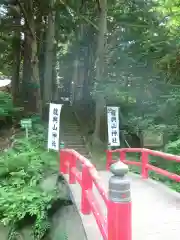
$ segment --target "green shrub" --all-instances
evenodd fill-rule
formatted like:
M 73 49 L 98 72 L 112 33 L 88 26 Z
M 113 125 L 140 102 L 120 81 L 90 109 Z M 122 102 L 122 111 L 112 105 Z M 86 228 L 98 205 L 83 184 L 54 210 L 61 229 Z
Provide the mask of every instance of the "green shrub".
M 53 202 L 58 199 L 57 189 L 55 189 L 51 192 L 45 192 L 41 189 L 40 184 L 41 181 L 49 169 L 51 169 L 51 161 L 56 165 L 56 153 L 47 153 L 45 146 L 46 133 L 45 128 L 41 125 L 36 125 L 35 130 L 36 134 L 32 132 L 28 140 L 21 136 L 15 140 L 14 148 L 1 154 L 0 159 L 0 221 L 6 225 L 10 226 L 14 230 L 13 232 L 18 230 L 18 224 L 28 216 L 35 219 L 32 233 L 36 240 L 41 239 L 49 227 L 48 212 Z M 10 234 L 9 239 L 13 239 L 13 234 Z
M 23 108 L 21 107 L 14 107 L 13 104 L 12 97 L 9 93 L 1 91 L 0 92 L 0 120 L 4 120 L 5 122 L 6 118 L 7 117 L 11 117 L 11 121 L 12 120 L 16 122 L 18 121 L 18 123 L 21 117 L 21 114 L 18 114 L 23 111 Z
M 180 139 L 177 140 L 172 142 L 168 142 L 170 143 L 166 144 L 165 149 L 166 152 L 169 153 L 176 155 L 180 155 Z
M 13 104 L 12 99 L 9 93 L 8 93 L 1 91 L 0 92 L 0 116 L 8 116 L 13 109 Z

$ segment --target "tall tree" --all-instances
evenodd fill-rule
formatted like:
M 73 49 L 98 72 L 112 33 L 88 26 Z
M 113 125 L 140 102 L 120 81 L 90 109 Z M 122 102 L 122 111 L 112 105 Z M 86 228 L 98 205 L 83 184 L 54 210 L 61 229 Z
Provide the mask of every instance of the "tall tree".
M 56 0 L 49 0 L 49 7 L 48 22 L 46 30 L 46 45 L 45 56 L 44 75 L 44 85 L 43 100 L 43 104 L 49 103 L 52 99 L 52 95 L 53 77 L 53 69 L 54 55 L 55 37 L 55 6 Z
M 98 27 L 97 46 L 96 57 L 96 61 L 95 65 L 96 71 L 95 77 L 97 84 L 101 83 L 103 81 L 103 77 L 105 64 L 106 41 L 107 27 L 107 0 L 99 0 L 99 22 Z M 100 137 L 100 130 L 101 116 L 103 115 L 104 111 L 104 105 L 105 103 L 103 94 L 99 92 L 96 92 L 97 89 L 95 89 L 96 106 L 95 119 L 94 141 L 95 145 L 98 139 L 99 141 Z
M 33 0 L 27 0 L 24 4 L 20 4 L 23 15 L 25 22 L 25 29 L 24 36 L 25 34 L 24 47 L 24 56 L 23 77 L 23 92 L 27 95 L 25 96 L 28 108 L 31 111 L 36 112 L 42 115 L 42 103 L 41 99 L 40 82 L 39 71 L 38 52 L 38 48 L 36 32 L 36 26 L 35 21 L 36 17 L 35 13 L 37 9 L 35 8 L 35 4 Z
M 13 58 L 12 75 L 12 93 L 13 101 L 15 105 L 18 103 L 20 91 L 20 73 L 21 55 L 21 14 L 19 6 L 17 4 L 16 9 L 16 11 L 13 17 L 13 24 L 15 29 L 13 34 L 12 43 L 12 52 Z

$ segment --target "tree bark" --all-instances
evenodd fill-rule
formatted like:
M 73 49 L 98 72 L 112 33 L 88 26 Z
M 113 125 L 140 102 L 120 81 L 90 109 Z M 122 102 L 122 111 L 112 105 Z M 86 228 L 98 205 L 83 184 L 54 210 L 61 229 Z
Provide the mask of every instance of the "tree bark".
M 14 35 L 12 43 L 13 62 L 12 73 L 12 94 L 14 106 L 18 104 L 19 97 L 20 85 L 19 75 L 20 71 L 21 55 L 21 33 L 20 28 L 21 22 L 21 18 L 20 14 L 15 16 L 14 17 L 14 24 L 17 26 L 19 26 L 15 32 L 14 30 Z
M 58 99 L 58 89 L 57 74 L 56 64 L 57 60 L 57 44 L 54 44 L 53 58 L 52 69 L 52 101 L 56 101 L 57 103 Z
M 24 105 L 25 108 L 29 109 L 28 103 L 30 103 L 30 88 L 28 87 L 31 81 L 31 60 L 30 62 L 31 56 L 31 44 L 30 40 L 31 40 L 30 34 L 28 29 L 25 29 L 24 34 L 23 52 L 23 72 L 23 78 L 22 82 L 21 93 Z
M 40 85 L 39 70 L 38 55 L 37 57 L 38 52 L 37 45 L 36 31 L 36 27 L 34 15 L 34 11 L 33 0 L 27 0 L 25 5 L 24 6 L 26 14 L 26 16 L 24 16 L 25 20 L 25 27 L 26 25 L 25 36 L 24 57 L 23 81 L 24 83 L 23 85 L 25 93 L 27 96 L 26 100 L 28 109 L 26 110 L 33 112 L 40 113 L 38 114 L 42 115 L 42 109 L 41 98 Z
M 100 0 L 99 3 L 100 3 L 99 18 L 99 25 L 98 23 L 99 29 L 97 42 L 96 61 L 96 80 L 97 84 L 101 84 L 103 80 L 104 67 L 105 61 L 106 40 L 107 24 L 107 0 Z M 104 113 L 105 99 L 103 95 L 103 93 L 98 93 L 96 90 L 96 86 L 95 89 L 96 107 L 95 116 L 95 128 L 93 136 L 93 142 L 96 144 L 100 139 L 100 130 L 101 118 Z
M 43 103 L 44 105 L 51 102 L 52 98 L 52 89 L 53 73 L 53 69 L 54 51 L 55 31 L 55 10 L 53 10 L 56 0 L 50 0 L 50 4 L 49 2 L 50 9 L 48 17 L 48 25 L 46 33 L 46 46 L 45 59 L 44 78 L 44 82 Z
M 42 15 L 44 14 L 39 14 L 36 21 L 39 26 L 37 30 L 35 31 L 37 31 L 36 36 L 37 34 L 38 43 L 37 41 L 38 47 L 37 45 L 37 50 L 39 65 L 39 71 L 40 85 L 41 95 L 41 99 L 43 99 L 43 92 L 44 84 L 43 86 L 44 76 L 44 63 L 45 41 L 45 32 L 43 26 L 43 19 Z

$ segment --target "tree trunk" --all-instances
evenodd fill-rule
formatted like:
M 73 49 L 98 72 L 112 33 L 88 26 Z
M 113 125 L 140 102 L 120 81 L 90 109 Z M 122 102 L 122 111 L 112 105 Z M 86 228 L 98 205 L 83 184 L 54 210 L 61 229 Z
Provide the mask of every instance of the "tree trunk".
M 14 24 L 17 26 L 19 26 L 15 32 L 14 30 L 14 35 L 12 43 L 13 60 L 12 75 L 12 93 L 13 101 L 14 105 L 17 105 L 19 101 L 20 82 L 19 77 L 20 70 L 21 54 L 21 34 L 20 30 L 21 20 L 21 16 L 16 16 L 18 15 L 14 16 Z
M 88 102 L 92 100 L 91 93 L 91 91 L 93 83 L 94 75 L 94 70 L 95 54 L 95 47 L 96 47 L 94 43 L 94 27 L 90 26 L 89 26 L 86 37 L 85 41 L 87 44 L 86 53 L 85 51 L 84 69 L 84 74 L 83 91 L 83 102 L 85 102 L 90 103 Z
M 32 67 L 32 82 L 33 82 L 35 87 L 34 88 L 34 94 L 36 106 L 36 110 L 35 111 L 40 114 L 41 117 L 42 115 L 42 103 L 41 96 L 40 83 L 39 68 L 37 52 L 37 41 L 36 37 L 33 37 L 32 45 L 32 55 L 31 59 Z
M 100 0 L 100 7 L 99 18 L 99 22 L 98 27 L 99 25 L 99 30 L 97 42 L 96 61 L 96 80 L 97 84 L 101 84 L 102 80 L 103 82 L 103 78 L 105 59 L 106 39 L 107 23 L 107 0 Z M 95 91 L 96 97 L 95 95 L 96 101 L 96 108 L 95 115 L 96 113 L 95 120 L 95 127 L 93 139 L 94 144 L 98 144 L 96 143 L 99 142 L 100 138 L 100 128 L 101 118 L 104 114 L 104 111 L 105 99 L 103 95 L 103 93 L 100 93 L 96 92 L 96 88 Z
M 43 23 L 43 19 L 41 14 L 39 14 L 37 19 L 37 23 L 38 25 L 40 22 L 40 26 L 37 31 L 36 36 L 37 34 L 38 44 L 38 53 L 39 69 L 40 86 L 41 94 L 41 99 L 43 99 L 43 92 L 44 84 L 43 86 L 44 76 L 44 64 L 45 42 L 45 32 L 43 26 L 42 28 Z
M 25 24 L 26 28 L 25 35 L 25 41 L 24 52 L 25 50 L 24 56 L 25 54 L 24 63 L 24 71 L 23 69 L 24 75 L 23 79 L 24 83 L 24 90 L 26 90 L 25 95 L 27 92 L 27 101 L 28 111 L 39 113 L 41 116 L 42 114 L 42 107 L 41 100 L 40 85 L 39 70 L 38 57 L 37 55 L 38 51 L 37 47 L 36 28 L 34 16 L 33 0 L 27 0 L 26 4 L 24 5 L 27 15 L 23 17 L 25 17 Z
M 50 4 L 49 2 L 50 7 L 50 11 L 48 17 L 48 25 L 46 33 L 46 46 L 45 59 L 44 78 L 44 84 L 43 103 L 44 105 L 51 102 L 52 98 L 52 89 L 53 73 L 53 69 L 54 51 L 55 31 L 55 11 L 53 10 L 55 2 L 55 0 L 50 0 Z
M 23 64 L 23 78 L 22 82 L 21 93 L 25 109 L 29 110 L 30 98 L 30 90 L 29 86 L 31 82 L 31 60 L 30 62 L 31 56 L 31 44 L 30 40 L 31 40 L 29 29 L 25 29 L 24 34 L 25 38 L 24 36 L 23 53 L 24 57 L 22 58 L 24 59 Z
M 71 86 L 71 100 L 72 104 L 74 104 L 76 100 L 76 93 L 75 95 L 76 91 L 78 78 L 78 67 L 79 63 L 78 59 L 78 55 L 76 55 L 76 56 L 73 63 L 73 72 Z
M 52 101 L 56 101 L 57 103 L 58 99 L 58 90 L 57 75 L 56 63 L 57 61 L 57 44 L 55 44 L 54 47 L 53 57 L 52 70 Z

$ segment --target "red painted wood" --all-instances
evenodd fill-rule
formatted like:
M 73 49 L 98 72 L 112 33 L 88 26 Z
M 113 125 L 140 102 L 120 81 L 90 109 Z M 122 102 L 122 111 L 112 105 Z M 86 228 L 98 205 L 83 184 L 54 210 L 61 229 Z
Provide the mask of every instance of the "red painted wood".
M 140 162 L 133 161 L 129 160 L 125 160 L 122 162 L 128 165 L 142 166 L 142 163 Z
M 66 153 L 64 151 L 60 151 L 60 160 L 59 171 L 64 174 L 68 173 L 67 172 L 67 168 L 65 162 L 66 164 Z
M 156 151 L 148 149 L 144 149 L 144 151 L 148 152 L 150 155 L 159 157 L 163 158 L 167 160 L 175 161 L 176 162 L 180 162 L 180 156 L 178 156 L 162 152 L 158 151 Z
M 107 158 L 106 163 L 106 170 L 108 171 L 110 167 L 112 158 L 112 152 L 110 151 L 106 151 L 106 160 Z
M 82 188 L 82 173 L 80 173 L 75 167 L 74 169 L 73 167 L 72 172 L 75 176 L 76 180 L 80 185 Z
M 98 226 L 102 235 L 104 240 L 108 240 L 107 235 L 107 227 L 106 229 L 107 223 L 104 217 L 100 207 L 100 203 L 98 203 L 98 202 L 94 195 L 92 191 L 88 190 L 86 191 L 86 195 L 90 204 L 92 212 L 94 216 Z
M 108 210 L 108 240 L 132 240 L 132 232 L 131 219 L 132 213 L 131 206 L 131 202 L 123 203 L 109 201 Z
M 147 179 L 148 177 L 148 166 L 147 168 L 148 160 L 148 152 L 146 151 L 142 151 L 141 159 L 142 163 L 142 171 L 141 169 L 142 173 L 141 171 L 142 177 L 142 178 Z
M 75 151 L 67 149 L 62 149 L 60 153 L 62 157 L 60 164 L 60 172 L 64 174 L 69 173 L 69 183 L 72 184 L 78 182 L 82 188 L 81 212 L 84 214 L 89 214 L 92 212 L 94 216 L 100 231 L 104 240 L 133 240 L 130 238 L 131 234 L 131 220 L 127 220 L 131 217 L 131 203 L 114 203 L 109 200 L 106 192 L 101 182 L 100 178 L 96 169 L 88 160 Z M 107 207 L 108 216 L 107 217 L 102 213 L 100 204 L 93 193 L 93 183 L 96 188 L 104 201 Z M 82 174 L 80 173 L 76 167 L 76 162 L 79 162 L 83 165 Z M 108 169 L 112 162 L 117 162 L 109 158 L 109 164 Z M 112 153 L 108 155 L 112 157 Z M 128 161 L 127 159 L 123 161 Z M 138 165 L 142 163 L 137 163 Z M 119 224 L 121 224 L 121 228 Z M 115 233 L 115 235 L 111 234 Z
M 73 153 L 68 154 L 70 155 L 69 158 L 70 156 L 69 167 L 69 184 L 75 184 L 76 182 L 76 175 L 72 172 L 73 168 L 77 167 L 76 166 L 76 155 L 75 157 Z
M 90 214 L 91 212 L 91 206 L 88 200 L 86 195 L 86 191 L 92 191 L 92 188 L 93 182 L 90 174 L 89 171 L 88 167 L 85 165 L 83 165 L 82 176 L 82 190 L 81 207 L 81 212 L 84 214 Z
M 165 176 L 177 182 L 180 182 L 180 176 L 176 174 L 174 174 L 165 170 L 162 169 L 149 164 L 147 166 L 149 170 L 153 171 L 160 175 Z
M 142 178 L 147 179 L 148 177 L 148 171 L 150 170 L 155 172 L 158 174 L 168 177 L 168 178 L 173 180 L 179 182 L 180 176 L 176 174 L 172 173 L 162 169 L 149 164 L 148 161 L 149 154 L 150 155 L 160 157 L 170 161 L 180 162 L 180 156 L 178 156 L 153 150 L 142 148 L 124 148 L 120 149 L 112 150 L 107 150 L 107 152 L 110 151 L 111 153 L 115 152 L 119 152 L 121 157 L 120 156 L 120 160 L 126 164 L 140 166 L 142 166 Z M 141 153 L 141 162 L 130 161 L 125 159 L 125 153 L 127 153 L 128 152 L 134 152 Z M 114 163 L 114 160 L 112 160 L 108 159 L 109 166 Z
M 120 151 L 120 161 L 124 162 L 126 159 L 126 151 L 122 151 L 124 150 Z

